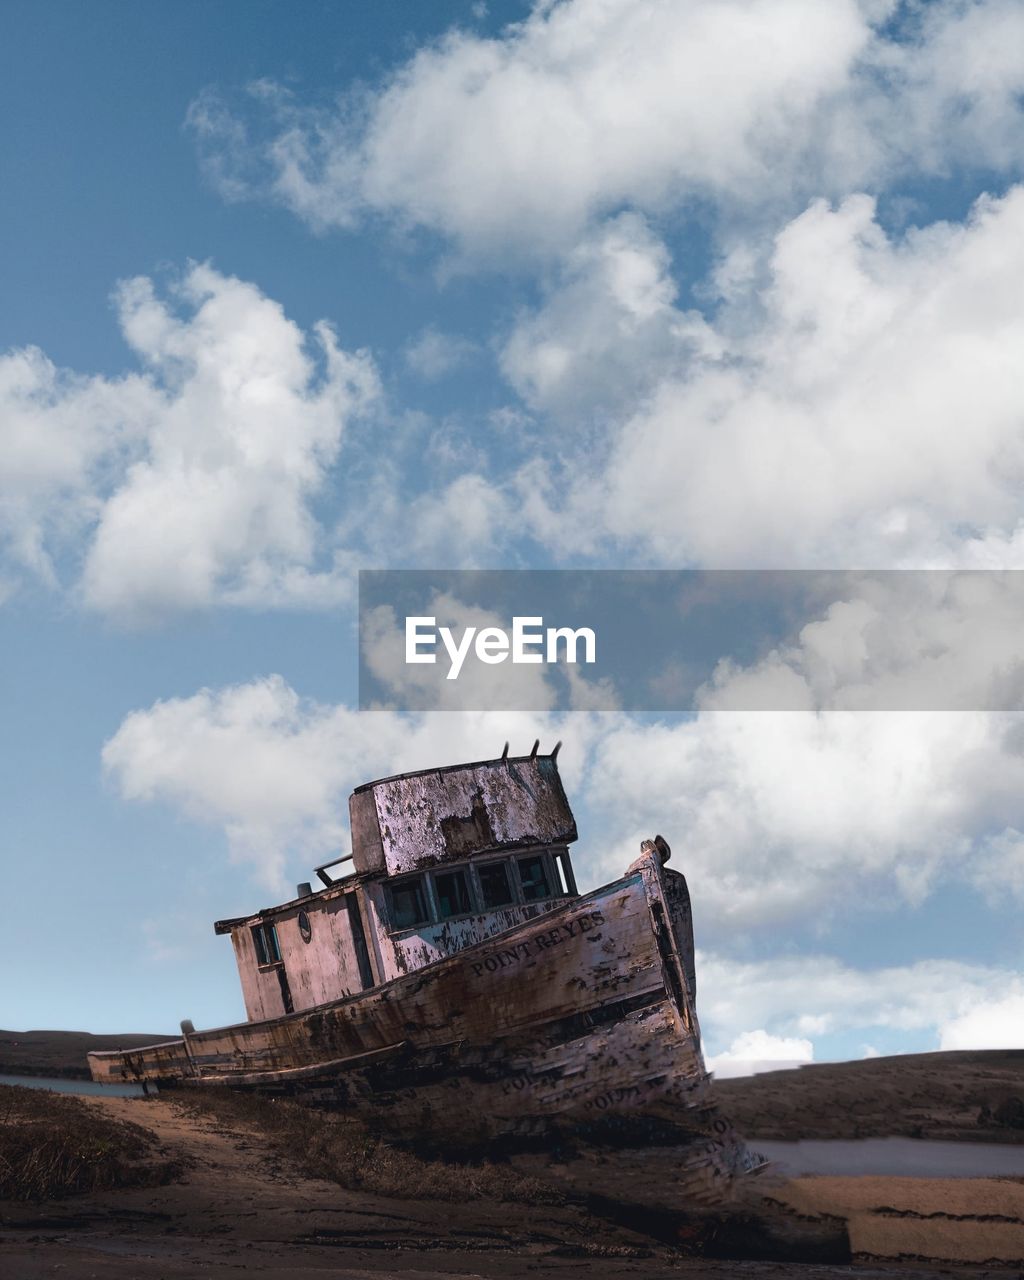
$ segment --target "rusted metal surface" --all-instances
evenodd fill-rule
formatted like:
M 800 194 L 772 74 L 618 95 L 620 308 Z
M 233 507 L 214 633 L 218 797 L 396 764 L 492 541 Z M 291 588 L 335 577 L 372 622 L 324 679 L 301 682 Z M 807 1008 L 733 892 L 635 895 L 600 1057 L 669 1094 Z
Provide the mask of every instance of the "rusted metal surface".
M 349 799 L 350 828 L 352 844 L 353 865 L 357 873 L 364 874 L 382 873 L 386 870 L 384 853 L 374 791 L 370 789 L 354 791 Z
M 428 924 L 407 932 L 393 933 L 387 929 L 383 887 L 372 883 L 365 888 L 364 904 L 378 949 L 381 970 L 385 981 L 412 972 L 497 935 L 525 924 L 565 905 L 568 899 L 561 895 L 530 904 L 513 904 L 485 913 Z
M 691 902 L 686 880 L 683 874 L 666 868 L 662 873 L 663 890 L 670 923 L 674 935 L 676 950 L 679 955 L 691 1011 L 696 1006 L 696 985 L 695 956 Z
M 535 903 L 515 903 L 487 912 L 426 924 L 410 930 L 394 932 L 389 928 L 384 882 L 370 880 L 324 891 L 255 915 L 218 923 L 218 929 L 230 933 L 248 1019 L 255 1022 L 285 1015 L 280 976 L 286 974 L 293 1011 L 299 1011 L 359 992 L 363 987 L 351 912 L 359 911 L 372 981 L 374 986 L 411 972 L 563 906 L 578 895 L 557 894 Z M 262 923 L 275 925 L 281 956 L 281 965 L 260 965 L 251 930 Z M 300 928 L 304 912 L 309 936 Z
M 375 782 L 357 790 L 350 799 L 354 865 L 359 873 L 378 872 L 396 875 L 494 850 L 569 843 L 577 838 L 576 826 L 552 756 L 510 758 L 407 775 Z
M 405 1040 L 425 1049 L 458 1040 L 490 1045 L 498 1032 L 510 1035 L 536 1024 L 572 1017 L 602 1004 L 663 990 L 662 965 L 651 930 L 642 877 L 633 876 L 524 926 L 372 990 L 295 1015 L 196 1033 L 189 1039 L 193 1055 L 201 1066 L 243 1060 L 247 1069 L 273 1070 L 366 1052 Z
M 605 1119 L 669 1126 L 689 1152 L 687 1170 L 696 1191 L 718 1189 L 743 1167 L 744 1149 L 714 1109 L 700 1047 L 690 901 L 684 876 L 667 869 L 668 847 L 660 837 L 646 842 L 623 878 L 581 898 L 576 894 L 565 846 L 577 834 L 552 757 L 531 756 L 385 779 L 353 793 L 353 832 L 360 875 L 255 916 L 223 922 L 235 945 L 250 1021 L 237 1026 L 189 1033 L 178 1041 L 129 1053 L 89 1055 L 94 1079 L 246 1086 L 371 1115 L 379 1126 L 403 1135 L 430 1130 L 487 1136 L 538 1133 Z M 516 902 L 440 920 L 441 879 L 450 904 L 471 905 L 471 896 L 452 897 L 460 864 L 483 898 L 481 868 L 508 864 Z M 416 898 L 420 881 L 435 901 L 428 913 Z M 399 915 L 396 883 L 416 909 Z M 543 862 L 547 879 L 534 901 L 536 868 Z M 410 928 L 394 928 L 396 919 L 432 919 Z M 277 942 L 270 948 L 264 931 L 274 926 Z M 549 883 L 559 867 L 563 885 Z
M 186 1055 L 194 1082 L 240 1082 L 287 1090 L 300 1071 L 304 1096 L 374 1114 L 396 1130 L 412 1124 L 450 1125 L 453 1104 L 464 1122 L 495 1133 L 539 1131 L 553 1122 L 589 1121 L 606 1114 L 638 1114 L 689 1125 L 708 1108 L 708 1084 L 685 983 L 672 977 L 673 953 L 660 944 L 652 922 L 655 906 L 667 915 L 663 871 L 657 859 L 647 859 L 628 877 L 503 934 L 373 990 L 296 1015 L 190 1035 L 186 1046 L 90 1057 L 94 1079 L 177 1079 Z M 367 1066 L 366 1054 L 380 1055 Z

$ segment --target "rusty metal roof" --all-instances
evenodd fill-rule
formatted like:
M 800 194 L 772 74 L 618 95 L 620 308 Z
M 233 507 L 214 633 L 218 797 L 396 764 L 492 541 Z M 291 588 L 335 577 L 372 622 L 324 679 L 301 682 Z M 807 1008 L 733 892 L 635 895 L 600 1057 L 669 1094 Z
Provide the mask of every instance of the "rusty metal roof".
M 553 751 L 544 757 L 536 751 L 528 755 L 512 757 L 504 753 L 502 756 L 480 761 L 434 767 L 387 776 L 361 784 L 355 788 L 351 794 L 357 795 L 386 783 L 393 783 L 433 775 L 443 775 L 448 773 L 466 770 L 474 770 L 496 765 L 522 763 L 537 759 L 556 761 L 561 742 Z
M 357 872 L 396 875 L 499 850 L 570 843 L 577 838 L 576 825 L 557 770 L 557 750 L 543 757 L 535 751 L 528 756 L 508 757 L 400 774 L 363 785 L 352 793 L 349 803 L 353 844 L 353 861 Z
M 431 768 L 384 777 L 358 786 L 349 798 L 354 872 L 313 893 L 313 897 L 331 893 L 343 885 L 348 889 L 368 876 L 394 876 L 488 852 L 570 843 L 577 839 L 577 828 L 557 770 L 559 743 L 549 755 L 538 755 L 536 744 L 531 755 L 511 757 L 506 754 L 489 760 Z M 215 933 L 222 934 L 290 907 L 303 899 L 298 899 L 215 923 Z

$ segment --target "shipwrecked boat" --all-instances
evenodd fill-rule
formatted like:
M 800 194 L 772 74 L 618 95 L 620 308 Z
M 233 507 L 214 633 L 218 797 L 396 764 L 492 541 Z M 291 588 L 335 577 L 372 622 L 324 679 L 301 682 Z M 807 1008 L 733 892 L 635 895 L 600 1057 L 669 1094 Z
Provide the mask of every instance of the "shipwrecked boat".
M 352 852 L 317 869 L 318 889 L 302 883 L 294 900 L 214 925 L 232 940 L 248 1018 L 243 1024 L 198 1032 L 186 1021 L 180 1039 L 131 1051 L 89 1054 L 92 1079 L 197 1086 L 216 1084 L 287 1094 L 368 1116 L 385 1131 L 399 1134 L 456 1132 L 468 1138 L 547 1134 L 551 1131 L 652 1126 L 687 1148 L 688 1182 L 712 1195 L 748 1165 L 745 1151 L 713 1104 L 700 1047 L 690 901 L 684 876 L 668 868 L 669 847 L 660 836 L 646 842 L 622 878 L 582 896 L 577 890 L 569 849 L 578 834 L 557 768 L 558 746 L 547 756 L 532 754 L 498 759 L 398 775 L 359 786 L 349 798 Z

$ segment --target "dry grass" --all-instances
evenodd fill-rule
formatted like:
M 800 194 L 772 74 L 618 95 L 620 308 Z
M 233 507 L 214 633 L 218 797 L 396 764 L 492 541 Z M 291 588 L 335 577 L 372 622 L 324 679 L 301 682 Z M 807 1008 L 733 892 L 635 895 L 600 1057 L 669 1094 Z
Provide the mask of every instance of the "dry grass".
M 561 1195 L 541 1180 L 519 1173 L 508 1164 L 484 1159 L 467 1161 L 425 1156 L 389 1142 L 355 1119 L 290 1102 L 222 1089 L 205 1088 L 180 1099 L 192 1110 L 207 1114 L 225 1124 L 238 1123 L 258 1129 L 278 1151 L 308 1175 L 337 1183 L 344 1187 L 389 1197 L 457 1202 L 468 1200 L 541 1204 L 560 1203 Z
M 40 1200 L 113 1187 L 162 1185 L 180 1174 L 185 1163 L 160 1151 L 154 1134 L 137 1125 L 111 1119 L 78 1098 L 45 1090 L 0 1085 L 0 1199 Z
M 892 1056 L 845 1063 L 812 1064 L 796 1070 L 771 1072 L 748 1078 L 716 1081 L 715 1090 L 720 1105 L 743 1135 L 752 1139 L 847 1139 L 894 1136 L 969 1141 L 1024 1142 L 1024 1050 L 992 1050 Z

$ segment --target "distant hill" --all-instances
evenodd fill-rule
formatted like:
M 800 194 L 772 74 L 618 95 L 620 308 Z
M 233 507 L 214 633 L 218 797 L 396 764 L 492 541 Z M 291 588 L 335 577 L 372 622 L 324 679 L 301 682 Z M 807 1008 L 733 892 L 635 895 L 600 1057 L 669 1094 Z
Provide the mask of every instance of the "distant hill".
M 940 1052 L 875 1058 L 843 1063 L 825 1063 L 716 1082 L 716 1093 L 722 1107 L 745 1137 L 784 1140 L 817 1138 L 842 1139 L 889 1136 L 1024 1143 L 1024 1050 Z
M 43 1030 L 19 1031 L 0 1030 L 0 1074 L 15 1074 L 78 1078 L 90 1078 L 85 1056 L 91 1051 L 114 1050 L 121 1048 L 135 1048 L 175 1038 L 173 1034 L 128 1034 L 96 1035 L 84 1032 Z

